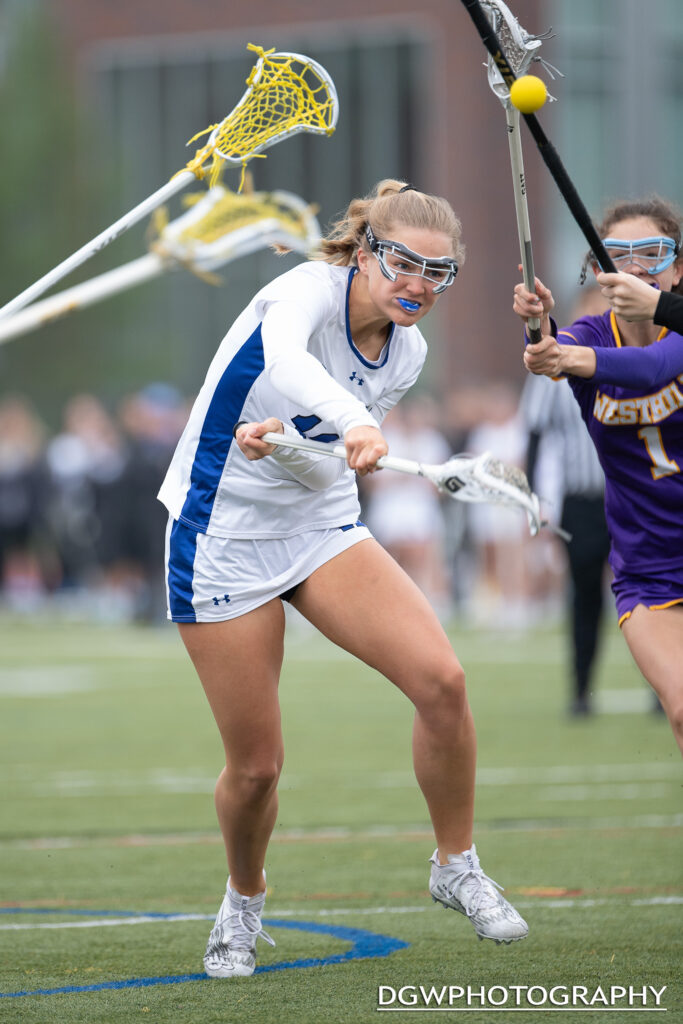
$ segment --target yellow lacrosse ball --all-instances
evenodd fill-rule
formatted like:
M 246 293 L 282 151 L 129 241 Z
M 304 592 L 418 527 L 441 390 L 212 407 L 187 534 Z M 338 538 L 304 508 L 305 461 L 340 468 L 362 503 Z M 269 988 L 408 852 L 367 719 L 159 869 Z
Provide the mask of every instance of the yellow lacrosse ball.
M 515 80 L 510 89 L 510 99 L 513 105 L 523 114 L 532 114 L 543 106 L 547 98 L 547 88 L 542 79 L 533 75 L 525 75 Z

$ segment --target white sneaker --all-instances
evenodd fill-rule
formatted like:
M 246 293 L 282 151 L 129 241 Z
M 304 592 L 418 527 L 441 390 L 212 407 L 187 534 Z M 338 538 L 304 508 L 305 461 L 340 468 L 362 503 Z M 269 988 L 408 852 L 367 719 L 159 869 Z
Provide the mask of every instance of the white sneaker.
M 229 878 L 225 895 L 209 938 L 207 948 L 203 960 L 206 973 L 211 977 L 225 978 L 250 976 L 255 970 L 255 945 L 257 938 L 261 937 L 275 947 L 275 941 L 263 930 L 261 916 L 265 903 L 265 891 L 252 897 L 242 896 L 231 888 Z
M 439 902 L 446 908 L 451 908 L 467 916 L 470 920 L 480 940 L 487 938 L 494 940 L 497 944 L 515 941 L 525 938 L 528 933 L 528 926 L 515 909 L 501 895 L 502 888 L 481 870 L 474 844 L 470 850 L 462 854 L 448 856 L 448 864 L 440 865 L 437 850 L 429 861 L 432 865 L 429 888 L 434 902 Z

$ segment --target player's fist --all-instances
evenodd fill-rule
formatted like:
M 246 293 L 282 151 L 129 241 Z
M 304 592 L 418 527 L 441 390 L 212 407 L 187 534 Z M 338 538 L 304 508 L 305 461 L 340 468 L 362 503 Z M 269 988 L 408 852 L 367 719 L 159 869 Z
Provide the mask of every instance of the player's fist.
M 602 294 L 606 298 L 617 315 L 629 321 L 636 321 L 653 319 L 659 301 L 660 293 L 658 286 L 627 273 L 617 273 L 611 274 L 602 272 L 597 275 L 597 281 L 600 286 Z
M 554 377 L 562 374 L 563 370 L 562 359 L 563 349 L 552 336 L 544 336 L 537 344 L 527 344 L 524 353 L 524 363 L 527 370 L 532 373 Z
M 360 426 L 352 428 L 346 432 L 344 439 L 347 455 L 347 462 L 350 467 L 362 476 L 375 471 L 378 459 L 388 453 L 388 446 L 380 430 L 370 426 Z
M 541 319 L 549 315 L 555 304 L 551 291 L 536 277 L 535 284 L 536 292 L 530 292 L 523 282 L 515 286 L 513 298 L 513 311 L 526 322 L 531 317 Z
M 268 432 L 279 433 L 284 433 L 283 424 L 277 418 L 271 417 L 260 423 L 240 423 L 234 432 L 235 439 L 240 449 L 250 461 L 255 461 L 273 453 L 277 446 L 265 442 L 261 440 L 262 435 Z

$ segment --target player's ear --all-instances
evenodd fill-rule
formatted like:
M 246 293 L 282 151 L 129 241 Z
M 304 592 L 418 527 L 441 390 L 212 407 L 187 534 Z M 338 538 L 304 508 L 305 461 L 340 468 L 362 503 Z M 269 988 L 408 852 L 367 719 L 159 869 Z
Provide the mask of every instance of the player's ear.
M 367 273 L 367 269 L 369 260 L 369 255 L 361 244 L 360 246 L 359 244 L 356 255 L 358 267 L 361 273 Z

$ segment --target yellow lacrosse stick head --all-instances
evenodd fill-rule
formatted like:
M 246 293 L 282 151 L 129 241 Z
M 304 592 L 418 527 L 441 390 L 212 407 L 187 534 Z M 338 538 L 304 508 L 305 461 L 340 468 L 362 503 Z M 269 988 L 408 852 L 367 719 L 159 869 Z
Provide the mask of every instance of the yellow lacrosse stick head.
M 270 146 L 300 132 L 329 135 L 334 132 L 338 117 L 338 98 L 332 78 L 319 63 L 303 55 L 286 52 L 266 51 L 261 47 L 249 43 L 248 48 L 258 54 L 258 60 L 246 80 L 247 89 L 231 113 L 221 122 L 195 135 L 188 144 L 210 131 L 208 142 L 186 166 L 200 178 L 205 176 L 204 164 L 211 156 L 210 185 L 214 185 L 218 180 L 222 163 L 241 165 L 243 170 L 241 188 L 247 162 Z
M 211 283 L 220 283 L 212 271 L 235 259 L 261 249 L 272 247 L 279 251 L 293 251 L 308 256 L 319 246 L 321 234 L 314 208 L 299 197 L 286 191 L 235 193 L 219 184 L 209 190 L 187 196 L 184 203 L 186 211 L 173 221 L 156 220 L 157 236 L 150 244 L 150 249 L 171 264 L 179 264 L 206 280 L 209 273 Z

